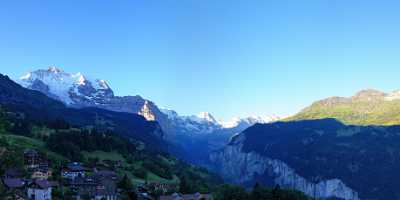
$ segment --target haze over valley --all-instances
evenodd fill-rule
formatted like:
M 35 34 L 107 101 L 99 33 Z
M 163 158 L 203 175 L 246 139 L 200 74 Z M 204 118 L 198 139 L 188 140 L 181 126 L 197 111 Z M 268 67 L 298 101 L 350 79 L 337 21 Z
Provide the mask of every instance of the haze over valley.
M 126 1 L 28 0 L 1 1 L 0 10 L 0 140 L 0 200 L 305 200 L 400 200 L 400 58 L 400 26 L 400 2 L 386 0 L 378 1 L 315 1 L 147 0 Z

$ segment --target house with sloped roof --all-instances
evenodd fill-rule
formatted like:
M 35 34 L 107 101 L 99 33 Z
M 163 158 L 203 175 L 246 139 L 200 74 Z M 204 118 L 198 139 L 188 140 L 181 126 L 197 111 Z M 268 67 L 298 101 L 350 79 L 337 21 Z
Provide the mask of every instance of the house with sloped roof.
M 162 196 L 161 195 L 160 200 L 213 200 L 213 196 L 210 194 L 202 194 L 198 193 L 194 194 L 181 194 L 175 193 L 169 196 Z
M 52 192 L 52 188 L 54 185 L 53 183 L 46 180 L 35 180 L 28 184 L 27 194 L 29 200 L 51 200 L 52 198 L 51 194 Z
M 90 197 L 91 199 L 98 200 L 104 199 L 109 200 L 117 200 L 117 185 L 116 183 L 118 178 L 116 172 L 110 171 L 102 170 L 104 171 L 96 171 L 93 175 L 84 177 L 78 177 L 71 181 L 71 186 L 77 193 L 77 200 L 81 199 L 81 197 L 86 196 Z
M 118 178 L 118 174 L 117 176 L 116 172 L 108 170 L 95 170 L 93 176 L 97 178 L 98 179 L 111 179 L 116 181 Z
M 39 165 L 41 161 L 41 158 L 39 154 L 36 150 L 32 149 L 29 149 L 24 152 L 24 162 L 25 166 L 29 169 L 37 168 Z
M 34 179 L 46 179 L 46 180 L 50 177 L 52 176 L 52 171 L 49 167 L 45 166 L 41 167 L 39 167 L 33 170 L 32 175 L 31 173 L 31 178 Z
M 78 177 L 84 177 L 87 170 L 86 168 L 81 165 L 81 164 L 77 162 L 74 162 L 69 164 L 61 170 L 61 176 L 64 178 L 70 179 L 72 180 Z

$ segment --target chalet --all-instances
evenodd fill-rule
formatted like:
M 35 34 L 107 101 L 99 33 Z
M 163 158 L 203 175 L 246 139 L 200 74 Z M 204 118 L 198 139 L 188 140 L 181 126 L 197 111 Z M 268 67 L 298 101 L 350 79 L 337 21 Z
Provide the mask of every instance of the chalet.
M 160 200 L 213 200 L 213 198 L 211 194 L 202 194 L 198 193 L 194 194 L 181 194 L 175 193 L 169 196 L 162 196 L 161 195 Z
M 34 171 L 33 172 L 31 176 L 32 179 L 46 180 L 50 177 L 52 176 L 52 172 L 49 168 L 45 168 L 43 169 L 38 169 Z
M 28 185 L 27 195 L 29 200 L 51 200 L 52 198 L 51 194 L 53 185 L 52 183 L 46 180 L 35 180 Z
M 103 198 L 107 200 L 116 200 L 117 198 L 117 188 L 116 179 L 112 177 L 105 177 L 100 179 L 99 180 L 99 188 L 96 194 L 96 198 L 101 199 Z
M 37 168 L 39 165 L 41 161 L 41 159 L 39 153 L 35 150 L 31 149 L 24 151 L 24 162 L 25 166 L 29 169 Z
M 94 196 L 94 200 L 117 200 L 116 186 L 114 189 L 114 187 L 115 185 L 111 187 L 110 187 L 107 185 L 102 185 L 97 188 Z
M 69 164 L 64 168 L 61 171 L 61 176 L 64 178 L 70 179 L 72 180 L 78 177 L 83 177 L 85 176 L 86 168 L 82 167 L 80 163 L 74 162 Z
M 97 179 L 110 179 L 116 181 L 117 181 L 118 177 L 116 173 L 114 171 L 104 170 L 95 170 L 94 174 L 93 176 Z
M 146 184 L 146 187 L 154 191 L 155 190 L 159 190 L 163 192 L 163 193 L 167 193 L 171 191 L 177 191 L 178 187 L 178 185 L 177 184 L 165 183 L 155 182 L 151 182 Z
M 98 200 L 104 199 L 109 200 L 117 200 L 117 185 L 116 187 L 117 176 L 115 172 L 109 171 L 99 171 L 95 172 L 93 176 L 83 177 L 78 177 L 71 182 L 71 186 L 77 193 L 77 200 L 81 199 L 81 196 L 89 196 L 91 199 Z
M 71 180 L 70 185 L 71 189 L 75 192 L 78 193 L 78 196 L 87 195 L 91 196 L 95 193 L 97 185 L 97 182 L 91 177 L 76 177 L 75 179 Z
M 46 162 L 42 162 L 38 167 L 30 170 L 31 172 L 31 178 L 34 179 L 38 179 L 42 180 L 43 179 L 47 180 L 48 178 L 52 176 L 52 171 L 49 167 L 48 163 Z

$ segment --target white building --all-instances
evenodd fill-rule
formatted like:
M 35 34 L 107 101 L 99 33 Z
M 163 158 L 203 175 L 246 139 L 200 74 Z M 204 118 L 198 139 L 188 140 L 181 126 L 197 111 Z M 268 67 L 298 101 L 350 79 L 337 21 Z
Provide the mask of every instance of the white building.
M 28 187 L 27 193 L 28 197 L 28 199 L 33 200 L 50 200 L 52 199 L 51 195 L 52 189 L 50 182 L 49 182 L 46 180 L 35 180 L 35 181 L 29 184 Z

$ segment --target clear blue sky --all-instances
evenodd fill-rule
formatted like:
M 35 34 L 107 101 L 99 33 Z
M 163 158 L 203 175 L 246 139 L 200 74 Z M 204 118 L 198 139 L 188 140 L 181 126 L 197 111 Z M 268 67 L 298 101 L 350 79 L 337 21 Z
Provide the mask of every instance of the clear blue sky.
M 73 1 L 51 1 L 12 0 L 0 2 L 0 71 L 15 78 L 30 70 L 51 65 L 57 65 L 71 72 L 82 72 L 90 76 L 108 80 L 118 95 L 140 95 L 152 100 L 162 107 L 172 108 L 183 114 L 194 114 L 201 111 L 208 111 L 221 118 L 272 113 L 283 115 L 294 113 L 316 100 L 329 96 L 337 95 L 348 96 L 363 88 L 375 88 L 387 91 L 400 89 L 400 4 L 395 1 L 381 1 L 321 0 L 317 1 L 217 0 L 189 0 Z

